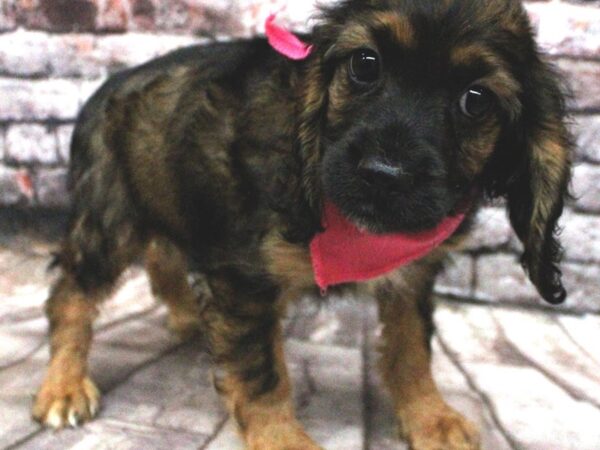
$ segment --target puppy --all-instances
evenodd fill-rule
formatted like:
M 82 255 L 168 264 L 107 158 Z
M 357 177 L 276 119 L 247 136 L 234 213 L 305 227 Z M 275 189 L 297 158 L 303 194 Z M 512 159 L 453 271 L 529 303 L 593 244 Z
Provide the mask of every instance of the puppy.
M 572 140 L 566 128 L 563 95 L 554 73 L 539 55 L 525 11 L 517 0 L 345 0 L 323 11 L 320 23 L 306 38 L 313 47 L 310 57 L 300 61 L 287 60 L 261 39 L 186 48 L 112 77 L 84 106 L 73 136 L 70 179 L 73 203 L 67 234 L 55 262 L 61 272 L 47 302 L 51 344 L 49 370 L 35 401 L 33 416 L 42 423 L 57 428 L 90 420 L 98 411 L 99 393 L 88 375 L 87 360 L 98 303 L 107 296 L 120 273 L 144 251 L 154 293 L 170 307 L 170 327 L 184 334 L 202 326 L 219 369 L 216 383 L 249 449 L 318 449 L 295 418 L 284 360 L 280 320 L 287 302 L 316 287 L 308 244 L 321 232 L 324 204 L 333 204 L 348 221 L 375 235 L 424 232 L 437 226 L 468 203 L 471 217 L 483 197 L 505 197 L 512 226 L 525 247 L 521 263 L 544 299 L 557 304 L 566 298 L 558 265 L 561 253 L 555 230 L 569 183 Z M 370 291 L 378 301 L 383 327 L 380 366 L 402 435 L 414 449 L 479 449 L 478 431 L 443 401 L 430 374 L 431 298 L 432 285 L 448 250 L 458 248 L 469 227 L 468 219 L 446 243 L 421 259 L 371 280 L 350 285 Z M 199 303 L 188 282 L 188 273 L 203 273 L 211 293 Z

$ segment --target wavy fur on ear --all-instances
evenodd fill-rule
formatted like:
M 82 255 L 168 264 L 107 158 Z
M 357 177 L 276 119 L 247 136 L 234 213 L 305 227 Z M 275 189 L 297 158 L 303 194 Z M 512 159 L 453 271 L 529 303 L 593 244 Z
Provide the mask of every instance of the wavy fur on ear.
M 562 213 L 570 176 L 570 160 L 567 142 L 562 142 L 566 137 L 564 130 L 545 130 L 532 139 L 526 173 L 510 186 L 508 192 L 509 209 L 511 222 L 523 244 L 525 250 L 521 262 L 544 299 L 553 304 L 562 303 L 566 298 L 566 292 L 562 284 L 559 264 L 562 257 L 562 248 L 558 239 L 560 232 L 557 222 Z
M 297 146 L 300 160 L 303 168 L 302 179 L 306 200 L 314 211 L 320 211 L 322 198 L 318 170 L 321 158 L 321 140 L 323 119 L 326 113 L 328 100 L 327 89 L 327 82 L 324 78 L 322 56 L 321 51 L 316 51 L 314 55 L 310 57 L 309 64 L 305 78 L 305 84 L 303 88 L 303 109 L 300 115 Z
M 559 264 L 563 253 L 559 238 L 560 230 L 557 223 L 562 213 L 565 201 L 569 194 L 569 184 L 571 176 L 571 156 L 574 145 L 572 136 L 568 130 L 565 102 L 568 92 L 558 75 L 550 65 L 542 60 L 534 49 L 527 69 L 523 71 L 522 84 L 522 100 L 523 108 L 521 117 L 508 127 L 509 131 L 503 138 L 500 150 L 489 163 L 491 176 L 486 189 L 491 196 L 504 195 L 508 200 L 509 216 L 514 229 L 524 246 L 522 265 L 543 298 L 552 305 L 562 303 L 566 298 L 566 292 L 562 284 Z

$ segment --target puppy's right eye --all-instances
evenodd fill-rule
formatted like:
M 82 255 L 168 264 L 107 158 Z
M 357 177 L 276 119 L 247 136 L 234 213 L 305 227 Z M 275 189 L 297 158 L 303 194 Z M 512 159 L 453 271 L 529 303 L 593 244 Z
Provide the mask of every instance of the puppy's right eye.
M 373 83 L 379 79 L 381 67 L 380 66 L 379 55 L 374 51 L 370 49 L 361 49 L 354 52 L 351 57 L 350 64 L 350 75 L 353 81 L 359 84 L 369 84 Z
M 492 107 L 494 103 L 494 97 L 490 90 L 480 86 L 476 85 L 469 88 L 462 96 L 459 103 L 462 112 L 467 118 L 474 119 L 484 116 Z

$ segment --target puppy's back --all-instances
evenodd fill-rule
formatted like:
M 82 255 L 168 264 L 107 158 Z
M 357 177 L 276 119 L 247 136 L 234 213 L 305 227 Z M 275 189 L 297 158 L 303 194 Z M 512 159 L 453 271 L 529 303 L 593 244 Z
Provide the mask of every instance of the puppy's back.
M 204 120 L 214 135 L 229 136 L 224 111 L 235 103 L 243 103 L 244 93 L 237 93 L 230 86 L 243 86 L 243 80 L 257 60 L 264 61 L 269 48 L 264 38 L 234 42 L 192 46 L 180 49 L 144 64 L 118 73 L 109 78 L 90 99 L 83 108 L 78 119 L 71 145 L 70 187 L 73 195 L 74 216 L 78 216 L 77 209 L 104 211 L 115 208 L 116 204 L 154 218 L 163 226 L 180 234 L 184 233 L 185 225 L 182 221 L 180 208 L 177 151 L 194 152 L 189 146 L 179 145 L 175 141 L 189 135 L 189 121 L 195 120 L 199 123 Z M 221 83 L 228 86 L 228 98 L 222 98 L 218 87 Z M 126 190 L 108 203 L 108 193 L 119 189 Z

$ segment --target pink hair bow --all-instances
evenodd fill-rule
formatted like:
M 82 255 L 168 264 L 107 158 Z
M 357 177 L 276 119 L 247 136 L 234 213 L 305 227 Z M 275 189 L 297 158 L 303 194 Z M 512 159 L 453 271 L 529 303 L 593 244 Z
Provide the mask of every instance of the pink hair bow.
M 307 58 L 314 47 L 303 42 L 296 36 L 288 30 L 275 24 L 276 14 L 271 14 L 267 19 L 265 25 L 266 33 L 269 43 L 277 52 L 293 60 L 302 60 Z

